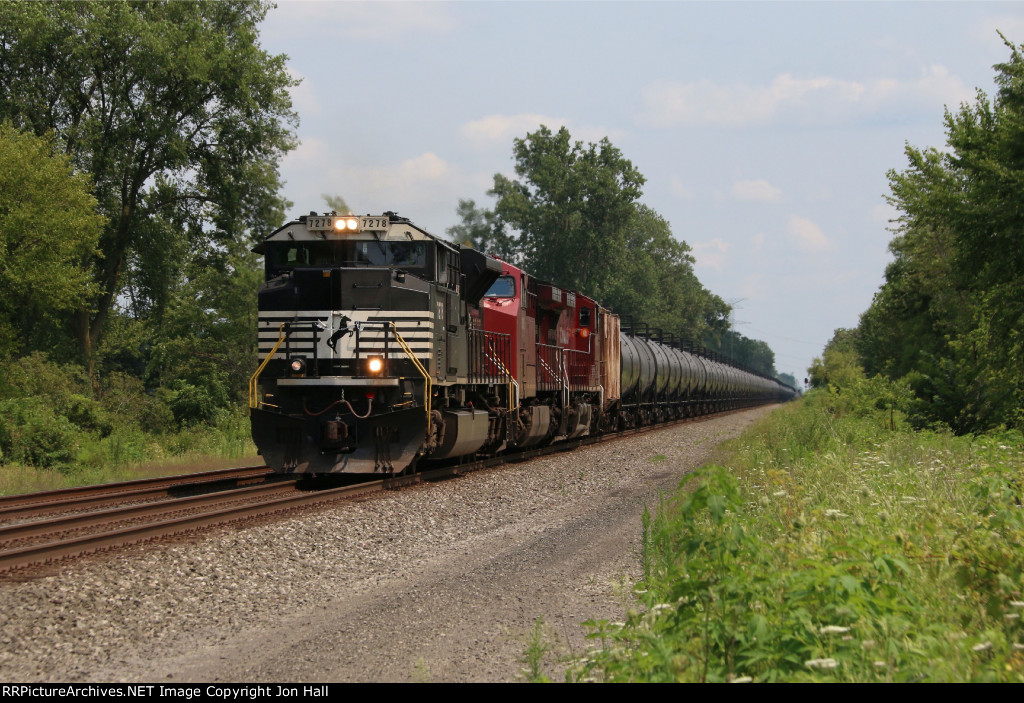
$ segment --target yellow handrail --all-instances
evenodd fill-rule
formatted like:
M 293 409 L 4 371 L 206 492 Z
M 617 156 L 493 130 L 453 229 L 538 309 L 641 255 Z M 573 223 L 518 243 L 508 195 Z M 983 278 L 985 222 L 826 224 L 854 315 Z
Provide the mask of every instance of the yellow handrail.
M 413 363 L 417 369 L 425 379 L 425 396 L 424 403 L 426 412 L 427 430 L 429 436 L 432 426 L 431 408 L 432 386 L 432 378 L 422 364 L 415 356 L 410 347 L 398 332 L 394 321 L 389 321 L 391 327 L 396 339 L 402 347 L 406 354 Z
M 278 349 L 287 336 L 284 331 L 285 323 L 281 323 L 279 330 L 279 339 L 265 359 L 251 377 L 249 381 L 249 407 L 255 409 L 261 407 L 262 403 L 260 403 L 258 396 L 258 379 L 266 366 L 276 353 Z

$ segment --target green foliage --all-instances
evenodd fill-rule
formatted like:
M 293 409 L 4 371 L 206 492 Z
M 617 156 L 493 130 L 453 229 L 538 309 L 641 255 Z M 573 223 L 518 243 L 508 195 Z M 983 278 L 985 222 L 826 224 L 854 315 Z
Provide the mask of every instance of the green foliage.
M 47 468 L 65 468 L 72 460 L 78 447 L 80 428 L 65 417 L 57 414 L 43 399 L 28 397 L 0 400 L 0 449 L 6 462 L 20 462 Z
M 627 158 L 605 138 L 596 144 L 573 141 L 565 126 L 554 132 L 544 126 L 514 142 L 515 180 L 497 173 L 491 194 L 497 198 L 494 211 L 478 210 L 473 200 L 461 200 L 457 209 L 462 222 L 447 231 L 454 241 L 493 253 L 524 268 L 540 279 L 583 292 L 620 314 L 676 337 L 694 341 L 707 339 L 735 350 L 738 356 L 750 352 L 750 365 L 773 372 L 773 356 L 765 344 L 740 337 L 727 339 L 729 306 L 702 286 L 694 274 L 690 247 L 673 235 L 669 223 L 654 210 L 638 202 L 645 179 Z
M 460 199 L 456 210 L 461 220 L 459 224 L 449 227 L 446 232 L 453 242 L 485 252 L 507 261 L 516 261 L 518 257 L 513 239 L 508 236 L 502 223 L 493 211 L 478 209 L 473 199 Z
M 626 242 L 625 229 L 634 215 L 644 178 L 607 138 L 596 144 L 573 142 L 567 129 L 562 126 L 556 134 L 543 125 L 537 131 L 514 141 L 515 171 L 520 180 L 512 180 L 500 174 L 495 175 L 492 193 L 498 199 L 494 209 L 499 218 L 519 233 L 518 248 L 524 267 L 542 280 L 554 281 L 601 299 L 610 284 L 608 263 L 620 255 Z
M 522 672 L 528 683 L 550 683 L 550 679 L 543 673 L 543 661 L 545 657 L 551 650 L 551 635 L 542 618 L 538 618 L 535 622 L 533 627 L 527 636 L 527 641 L 522 660 L 526 667 Z
M 915 414 L 920 424 L 943 423 L 959 433 L 980 431 L 1004 425 L 1024 427 L 1024 336 L 1020 333 L 1024 320 L 1024 247 L 1019 246 L 1024 216 L 1019 204 L 1024 165 L 1019 156 L 1024 139 L 1024 54 L 1007 41 L 1011 60 L 995 67 L 998 92 L 993 101 L 980 91 L 975 102 L 946 113 L 947 144 L 943 150 L 907 147 L 908 169 L 888 173 L 892 194 L 889 200 L 901 212 L 890 248 L 896 259 L 887 269 L 885 282 L 861 320 L 858 350 L 866 369 L 894 378 L 907 377 L 917 396 Z
M 750 368 L 759 373 L 769 376 L 775 376 L 774 353 L 767 343 L 745 337 L 732 329 L 722 329 L 720 325 L 710 326 L 705 336 L 705 345 L 714 352 L 721 354 L 736 363 Z M 727 325 L 729 320 L 725 319 L 723 323 Z
M 269 55 L 259 47 L 257 28 L 270 5 L 260 2 L 11 2 L 0 3 L 0 118 L 40 135 L 50 133 L 79 169 L 92 175 L 100 211 L 108 217 L 97 255 L 84 257 L 95 284 L 80 314 L 72 318 L 84 360 L 90 362 L 118 296 L 127 301 L 135 318 L 152 317 L 158 324 L 181 277 L 183 261 L 223 249 L 250 231 L 265 231 L 283 218 L 276 163 L 295 144 L 289 126 L 297 122 L 286 90 L 295 83 L 286 72 L 285 57 Z
M 94 254 L 104 221 L 96 212 L 97 203 L 90 193 L 91 185 L 87 177 L 74 173 L 69 158 L 54 154 L 53 141 L 18 131 L 8 123 L 0 122 L 0 291 L 0 355 L 33 348 L 49 348 L 59 334 L 59 314 L 77 310 L 97 290 L 82 262 Z
M 287 90 L 296 83 L 287 73 L 284 59 L 261 49 L 257 30 L 270 5 L 265 2 L 11 2 L 0 2 L 0 399 L 6 411 L 0 419 L 0 461 L 24 474 L 48 466 L 91 480 L 143 461 L 203 452 L 250 452 L 251 444 L 234 419 L 256 360 L 256 290 L 263 275 L 250 249 L 254 232 L 264 233 L 284 219 L 277 163 L 294 144 L 295 117 Z
M 784 407 L 732 444 L 727 465 L 702 468 L 682 490 L 644 521 L 644 578 L 634 591 L 643 607 L 623 623 L 591 622 L 591 637 L 603 644 L 579 663 L 575 676 L 613 681 L 1024 681 L 1024 521 L 1019 507 L 1024 489 L 1024 436 L 1013 432 L 974 440 L 944 434 L 893 432 L 866 418 L 832 413 L 822 391 L 813 391 L 806 401 Z

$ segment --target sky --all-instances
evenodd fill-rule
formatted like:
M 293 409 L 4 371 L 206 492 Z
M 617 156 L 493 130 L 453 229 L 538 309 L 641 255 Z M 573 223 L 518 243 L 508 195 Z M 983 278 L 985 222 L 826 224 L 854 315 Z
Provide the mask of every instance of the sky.
M 691 246 L 697 275 L 705 287 L 734 305 L 733 325 L 740 334 L 767 342 L 776 354 L 776 369 L 802 379 L 837 327 L 855 327 L 883 279 L 895 210 L 887 204 L 888 171 L 906 169 L 905 147 L 944 147 L 944 111 L 994 93 L 994 66 L 1011 55 L 998 32 L 1017 45 L 1024 44 L 1024 4 L 1013 2 L 371 2 L 279 0 L 261 26 L 261 46 L 272 54 L 286 54 L 288 71 L 302 82 L 291 90 L 300 145 L 283 159 L 284 196 L 295 203 L 288 217 L 327 208 L 323 195 L 341 195 L 356 213 L 397 212 L 438 236 L 455 223 L 459 198 L 494 207 L 488 192 L 497 172 L 513 178 L 512 142 L 543 125 L 567 128 L 575 140 L 595 143 L 606 136 L 647 179 L 641 201 L 668 219 L 675 236 Z

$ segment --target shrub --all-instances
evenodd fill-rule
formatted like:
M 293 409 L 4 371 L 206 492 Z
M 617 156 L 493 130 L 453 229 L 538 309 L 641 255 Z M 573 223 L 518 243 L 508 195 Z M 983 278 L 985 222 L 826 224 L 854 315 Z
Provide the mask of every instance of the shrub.
M 65 417 L 56 414 L 44 400 L 39 398 L 16 398 L 0 401 L 0 444 L 5 460 L 22 462 L 38 467 L 66 468 L 72 460 L 79 445 L 78 438 L 81 429 Z

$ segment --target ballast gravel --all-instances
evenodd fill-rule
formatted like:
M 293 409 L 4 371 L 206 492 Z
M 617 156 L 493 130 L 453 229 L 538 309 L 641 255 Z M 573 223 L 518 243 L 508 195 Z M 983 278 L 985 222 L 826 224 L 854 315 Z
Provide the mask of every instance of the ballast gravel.
M 656 507 L 659 491 L 672 491 L 685 474 L 709 460 L 720 440 L 733 437 L 771 409 L 761 408 L 681 425 L 442 482 L 411 487 L 243 528 L 220 528 L 189 540 L 154 543 L 61 565 L 55 573 L 28 581 L 0 580 L 0 680 L 7 682 L 130 682 L 523 681 L 530 645 L 543 674 L 557 680 L 564 676 L 565 662 L 591 646 L 582 623 L 590 619 L 620 620 L 631 605 L 630 586 L 641 575 L 638 557 L 643 506 Z

